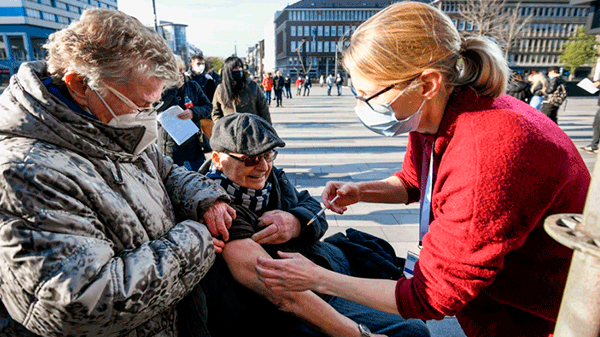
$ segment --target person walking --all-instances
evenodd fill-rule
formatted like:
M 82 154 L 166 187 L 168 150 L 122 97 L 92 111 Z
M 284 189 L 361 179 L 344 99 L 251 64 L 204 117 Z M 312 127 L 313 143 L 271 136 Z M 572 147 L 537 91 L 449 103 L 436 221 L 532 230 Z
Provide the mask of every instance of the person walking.
M 273 80 L 270 72 L 266 72 L 264 77 L 262 81 L 262 85 L 264 92 L 264 96 L 266 97 L 267 101 L 267 105 L 270 106 L 271 100 L 271 95 L 273 87 Z
M 162 155 L 154 143 L 157 135 L 156 111 L 164 88 L 174 86 L 178 80 L 178 68 L 173 54 L 166 41 L 135 18 L 116 10 L 95 8 L 84 11 L 78 20 L 51 34 L 45 45 L 47 61 L 24 62 L 0 97 L 0 183 L 2 187 L 0 202 L 0 335 L 25 337 L 48 336 L 101 336 L 174 337 L 182 335 L 178 324 L 189 322 L 177 308 L 213 265 L 217 242 L 212 236 L 228 241 L 227 230 L 236 212 L 227 204 L 231 199 L 220 186 L 204 176 L 174 164 L 171 158 Z
M 593 136 L 592 140 L 590 144 L 581 148 L 583 150 L 587 152 L 592 154 L 596 154 L 599 152 L 600 136 L 600 97 L 599 95 L 598 104 L 599 108 L 597 110 L 593 122 L 592 126 L 593 130 Z M 596 88 L 600 88 L 600 81 L 596 81 L 592 83 Z
M 324 75 L 320 75 L 319 81 L 320 87 L 323 87 L 325 82 Z
M 512 96 L 524 102 L 529 103 L 530 98 L 532 97 L 531 86 L 529 83 L 524 80 L 522 75 L 517 73 L 512 76 L 507 88 L 507 94 Z
M 286 98 L 291 99 L 292 99 L 291 86 L 291 79 L 289 75 L 289 74 L 285 76 L 284 83 L 284 90 L 286 94 Z
M 530 89 L 533 95 L 530 100 L 529 104 L 536 109 L 540 110 L 544 99 L 544 92 L 548 86 L 548 79 L 542 72 L 538 72 L 532 75 L 532 81 Z
M 221 81 L 217 88 L 213 102 L 213 109 L 211 115 L 214 122 L 216 122 L 225 115 L 240 112 L 251 113 L 257 115 L 271 123 L 271 118 L 268 105 L 265 96 L 258 85 L 247 77 L 246 73 L 243 69 L 243 61 L 234 55 L 225 60 L 222 68 Z
M 566 98 L 567 94 L 565 82 L 560 73 L 560 69 L 557 67 L 550 67 L 548 71 L 549 83 L 547 88 L 542 90 L 544 94 L 544 101 L 540 110 L 543 113 L 556 123 L 558 123 L 557 120 L 558 110 Z
M 201 52 L 191 57 L 190 64 L 190 71 L 188 75 L 192 80 L 199 84 L 205 94 L 211 102 L 212 102 L 218 81 L 210 71 L 209 73 L 209 67 L 207 67 L 206 62 L 202 53 Z
M 276 71 L 276 75 L 273 79 L 273 87 L 276 98 L 276 107 L 281 107 L 282 105 L 282 97 L 284 86 L 284 79 L 281 75 L 281 71 L 277 70 L 279 71 Z
M 332 88 L 335 83 L 335 76 L 334 78 L 333 74 L 329 74 L 326 81 L 327 81 L 327 87 L 328 85 L 327 94 L 329 96 L 331 96 L 331 92 Z
M 343 79 L 340 73 L 338 73 L 335 80 L 335 84 L 337 87 L 337 92 L 338 96 L 341 96 L 342 94 L 341 89 L 342 91 Z
M 328 182 L 321 197 L 325 206 L 338 214 L 344 213 L 349 205 L 360 202 L 400 203 L 420 202 L 419 238 L 422 248 L 414 265 L 408 265 L 405 272 L 414 276 L 395 281 L 351 277 L 320 268 L 298 254 L 280 252 L 278 260 L 258 258 L 256 267 L 264 284 L 273 291 L 314 291 L 344 298 L 387 312 L 400 313 L 404 318 L 441 319 L 447 316 L 456 316 L 466 336 L 549 336 L 553 333 L 573 252 L 549 236 L 544 229 L 544 220 L 550 215 L 558 213 L 582 213 L 591 178 L 587 168 L 571 139 L 553 122 L 528 105 L 504 93 L 509 74 L 508 64 L 500 47 L 489 38 L 477 36 L 462 37 L 448 16 L 437 8 L 421 2 L 404 1 L 388 6 L 360 26 L 354 33 L 343 60 L 357 93 L 355 112 L 365 126 L 376 133 L 392 137 L 408 133 L 408 143 L 401 171 L 386 179 L 359 183 Z
M 302 77 L 300 76 L 299 75 L 295 83 L 296 84 L 297 92 L 297 96 L 300 96 L 302 93 L 302 89 L 304 81 Z
M 304 91 L 303 96 L 309 96 L 311 87 L 312 87 L 312 82 L 310 78 L 311 77 L 307 75 L 303 84 L 304 86 Z

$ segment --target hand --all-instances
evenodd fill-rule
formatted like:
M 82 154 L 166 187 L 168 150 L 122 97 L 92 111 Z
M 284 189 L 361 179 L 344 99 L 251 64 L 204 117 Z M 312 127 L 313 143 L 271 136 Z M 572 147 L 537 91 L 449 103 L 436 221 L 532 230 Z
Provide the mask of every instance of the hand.
M 222 201 L 216 201 L 204 214 L 203 218 L 212 236 L 216 238 L 222 238 L 223 241 L 228 241 L 229 237 L 228 228 L 230 227 L 233 220 L 236 216 L 236 211 L 232 208 L 226 203 Z
M 295 237 L 299 236 L 301 229 L 300 221 L 292 214 L 281 210 L 273 210 L 264 213 L 259 219 L 258 227 L 265 227 L 265 228 L 254 234 L 251 238 L 259 244 L 277 244 L 286 242 Z
M 186 109 L 186 110 L 179 114 L 178 113 L 178 118 L 183 120 L 192 119 L 193 115 L 193 113 L 190 109 Z
M 298 253 L 287 253 L 279 251 L 278 254 L 282 259 L 269 259 L 258 257 L 256 268 L 259 277 L 266 287 L 274 291 L 294 291 L 299 292 L 309 290 L 313 290 L 319 292 L 319 271 L 323 269 L 305 257 Z
M 213 237 L 212 239 L 214 247 L 216 253 L 222 253 L 224 248 L 225 242 L 221 240 Z
M 347 210 L 346 206 L 360 202 L 359 193 L 359 188 L 356 183 L 332 182 L 328 182 L 322 195 L 324 205 L 329 209 L 339 214 L 343 214 Z M 329 201 L 333 200 L 336 196 L 340 196 L 333 204 Z

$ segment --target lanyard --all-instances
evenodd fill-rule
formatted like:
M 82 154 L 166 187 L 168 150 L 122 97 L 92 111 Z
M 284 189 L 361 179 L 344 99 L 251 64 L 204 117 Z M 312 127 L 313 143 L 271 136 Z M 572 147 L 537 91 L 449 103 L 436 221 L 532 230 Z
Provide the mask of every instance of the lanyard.
M 425 235 L 429 230 L 431 207 L 432 192 L 433 178 L 433 170 L 434 150 L 435 140 L 431 146 L 431 153 L 428 172 L 427 180 L 423 202 L 421 206 L 420 214 L 419 233 L 419 248 L 422 248 L 422 242 Z

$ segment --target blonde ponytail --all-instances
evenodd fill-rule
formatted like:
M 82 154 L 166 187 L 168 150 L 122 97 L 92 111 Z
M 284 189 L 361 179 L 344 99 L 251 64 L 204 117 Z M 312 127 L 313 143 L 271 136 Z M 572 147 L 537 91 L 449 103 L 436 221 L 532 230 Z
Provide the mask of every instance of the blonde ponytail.
M 462 69 L 457 80 L 457 85 L 464 85 L 468 86 L 477 92 L 480 96 L 487 96 L 496 98 L 504 93 L 508 82 L 510 72 L 502 51 L 496 42 L 486 37 L 468 37 L 461 43 L 461 47 L 459 52 L 463 62 Z

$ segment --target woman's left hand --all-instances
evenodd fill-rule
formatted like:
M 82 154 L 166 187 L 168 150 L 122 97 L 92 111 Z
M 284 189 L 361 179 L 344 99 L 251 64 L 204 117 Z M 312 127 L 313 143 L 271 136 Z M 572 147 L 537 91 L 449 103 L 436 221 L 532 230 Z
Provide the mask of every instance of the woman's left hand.
M 183 120 L 192 119 L 193 115 L 193 113 L 190 109 L 186 109 L 186 110 L 179 114 L 178 113 L 178 118 Z
M 320 286 L 319 283 L 321 273 L 324 269 L 318 266 L 305 257 L 298 253 L 287 253 L 279 251 L 278 254 L 282 259 L 267 259 L 259 257 L 256 267 L 259 277 L 268 288 L 274 291 L 294 291 L 299 292 L 308 290 L 319 291 Z

